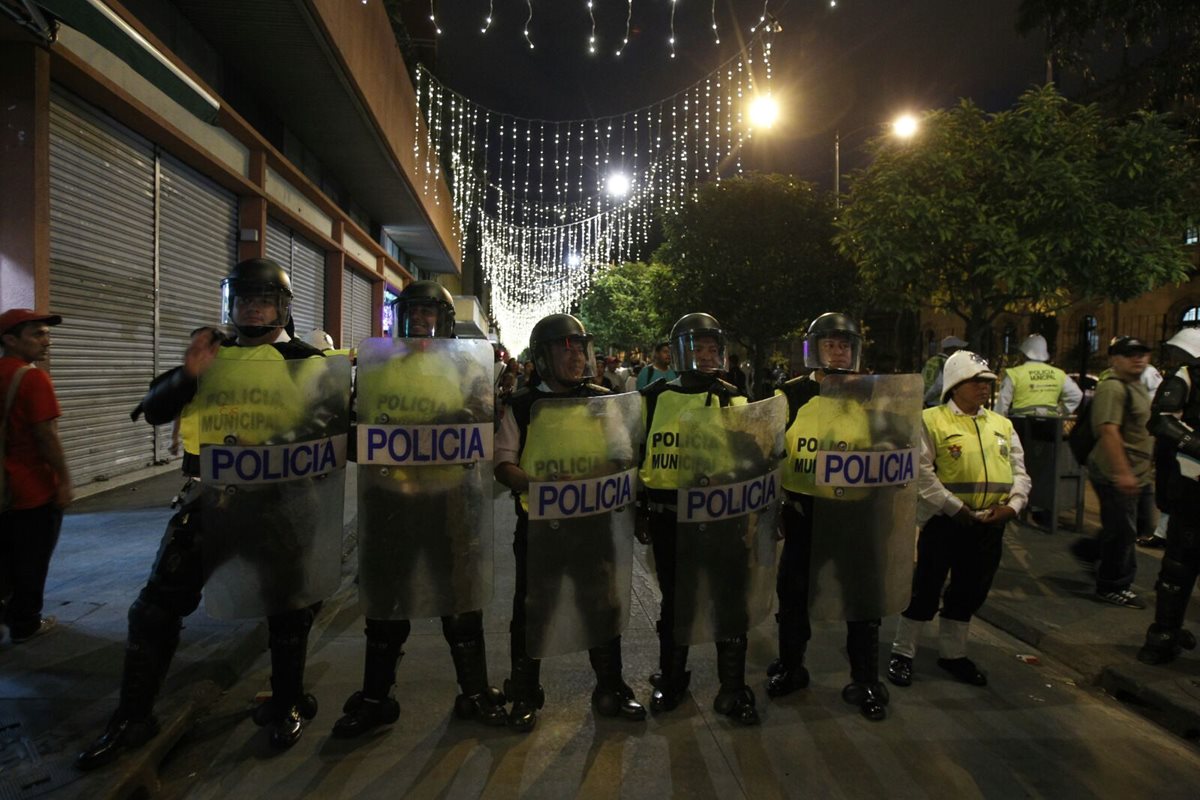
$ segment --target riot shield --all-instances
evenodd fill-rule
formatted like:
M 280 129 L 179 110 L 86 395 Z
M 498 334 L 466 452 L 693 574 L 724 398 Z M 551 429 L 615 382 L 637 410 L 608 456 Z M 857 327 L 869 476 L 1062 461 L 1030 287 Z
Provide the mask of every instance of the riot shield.
M 606 643 L 622 633 L 630 612 L 633 538 L 633 509 L 637 482 L 636 457 L 643 437 L 640 394 L 629 393 L 587 398 L 542 399 L 532 407 L 530 437 L 549 430 L 555 438 L 551 447 L 538 447 L 539 459 L 529 464 L 530 486 L 525 499 L 529 516 L 526 553 L 526 643 L 529 656 L 540 658 L 579 651 Z
M 281 361 L 217 359 L 201 377 L 192 405 L 199 425 L 202 497 L 201 502 L 206 609 L 212 616 L 224 619 L 260 617 L 308 606 L 332 595 L 340 581 L 346 452 L 351 369 L 347 357 L 336 357 Z
M 489 602 L 492 590 L 493 552 L 491 496 L 492 478 L 494 399 L 491 378 L 493 353 L 486 340 L 364 339 L 358 350 L 357 387 L 357 435 L 359 531 L 359 593 L 365 616 L 372 619 L 404 619 L 438 617 L 481 609 Z
M 757 402 L 722 408 L 717 405 L 692 409 L 681 415 L 679 425 L 679 490 L 677 494 L 675 616 L 675 642 L 692 645 L 743 635 L 769 616 L 773 602 L 776 559 L 776 535 L 782 487 L 778 464 L 783 455 L 787 402 L 781 395 Z
M 810 580 L 810 618 L 814 620 L 872 620 L 906 609 L 911 596 L 924 384 L 919 375 L 828 375 L 821 383 L 817 429 L 821 432 L 816 450 L 814 510 Z

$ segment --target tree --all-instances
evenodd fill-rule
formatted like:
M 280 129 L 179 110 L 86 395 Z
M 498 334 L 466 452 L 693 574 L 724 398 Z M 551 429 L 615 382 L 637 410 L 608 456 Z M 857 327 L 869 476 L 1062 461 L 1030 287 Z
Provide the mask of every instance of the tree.
M 1193 134 L 1200 134 L 1200 17 L 1194 0 L 1022 0 L 1018 13 L 1017 30 L 1025 35 L 1045 33 L 1047 57 L 1065 68 L 1079 73 L 1093 87 L 1090 93 L 1111 111 L 1122 114 L 1137 109 L 1176 113 Z M 1107 71 L 1094 65 L 1104 62 L 1105 52 L 1120 52 L 1119 65 Z
M 760 369 L 772 343 L 802 330 L 813 317 L 827 310 L 858 311 L 853 266 L 839 255 L 832 242 L 834 210 L 832 199 L 808 183 L 783 175 L 753 174 L 702 186 L 695 200 L 664 222 L 664 244 L 656 251 L 655 259 L 670 268 L 665 280 L 657 282 L 658 305 L 672 321 L 688 311 L 709 311 L 735 337 L 747 346 L 752 363 Z
M 855 174 L 849 204 L 838 223 L 837 245 L 856 263 L 871 300 L 887 308 L 931 307 L 964 319 L 970 343 L 980 348 L 984 332 L 1001 312 L 1050 311 L 1082 298 L 1128 299 L 1164 283 L 1184 280 L 1190 267 L 1182 244 L 1197 170 L 1181 133 L 1168 127 L 1161 116 L 1143 113 L 1125 123 L 1103 118 L 1096 106 L 1071 104 L 1049 86 L 1027 91 L 1012 110 L 989 115 L 967 100 L 955 108 L 928 113 L 916 138 L 904 145 L 875 140 L 873 165 Z
M 631 262 L 609 267 L 597 276 L 588 292 L 580 301 L 580 317 L 589 332 L 593 334 L 598 349 L 607 348 L 628 349 L 635 346 L 647 347 L 664 338 L 673 320 L 665 319 L 658 308 L 655 284 L 666 279 L 663 265 Z

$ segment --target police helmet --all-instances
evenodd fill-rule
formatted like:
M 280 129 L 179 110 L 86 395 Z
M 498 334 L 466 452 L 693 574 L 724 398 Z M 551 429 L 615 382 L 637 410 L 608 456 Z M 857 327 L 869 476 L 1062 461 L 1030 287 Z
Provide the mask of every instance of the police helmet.
M 419 280 L 411 283 L 405 287 L 393 305 L 395 323 L 393 327 L 393 335 L 398 338 L 430 337 L 447 338 L 454 338 L 455 312 L 453 298 L 449 291 L 435 281 L 427 280 Z M 411 312 L 416 307 L 433 308 L 436 312 L 436 320 L 432 329 L 427 329 L 422 321 L 414 323 Z
M 288 327 L 292 323 L 291 308 L 293 296 L 288 275 L 285 269 L 275 261 L 265 258 L 243 260 L 235 266 L 221 283 L 222 293 L 223 323 L 230 324 L 241 334 L 252 337 L 264 336 L 273 329 Z M 255 324 L 239 324 L 234 303 L 239 299 L 244 300 L 256 298 L 265 300 L 274 306 L 274 319 L 264 319 Z
M 958 385 L 970 380 L 981 380 L 996 381 L 999 377 L 991 369 L 986 359 L 976 353 L 966 350 L 959 350 L 948 357 L 943 369 L 943 391 L 941 400 L 944 404 Z
M 694 312 L 685 315 L 676 322 L 670 333 L 671 359 L 672 369 L 677 373 L 693 372 L 708 373 L 726 372 L 727 368 L 727 355 L 726 336 L 719 322 L 712 315 L 701 312 Z M 705 344 L 706 340 L 715 342 L 715 352 Z
M 806 367 L 828 373 L 853 373 L 859 371 L 862 345 L 862 336 L 860 327 L 856 320 L 843 313 L 837 312 L 828 312 L 819 316 L 810 324 L 804 342 L 804 357 Z M 837 340 L 845 343 L 845 347 L 831 347 L 827 344 L 823 352 L 821 343 L 822 339 Z
M 551 378 L 564 385 L 575 386 L 594 379 L 597 372 L 592 337 L 586 330 L 581 321 L 569 314 L 552 314 L 539 321 L 534 327 L 530 336 L 530 349 L 536 371 L 543 379 Z M 564 357 L 567 352 L 581 354 L 582 360 Z

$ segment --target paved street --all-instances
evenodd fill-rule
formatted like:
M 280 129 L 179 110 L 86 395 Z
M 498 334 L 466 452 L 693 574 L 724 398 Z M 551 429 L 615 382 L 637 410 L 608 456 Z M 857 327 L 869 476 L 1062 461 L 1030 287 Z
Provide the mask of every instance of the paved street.
M 81 777 L 69 767 L 75 749 L 102 726 L 115 701 L 125 610 L 148 566 L 167 515 L 162 507 L 179 480 L 169 475 L 81 502 L 70 517 L 48 590 L 49 609 L 60 616 L 60 629 L 25 646 L 0 645 L 0 745 L 0 797 L 300 797 L 665 797 L 1132 797 L 1191 797 L 1200 781 L 1200 748 L 1104 692 L 1099 676 L 1117 672 L 1138 683 L 1133 647 L 1149 613 L 1103 606 L 1090 600 L 1086 574 L 1063 554 L 1071 533 L 1052 537 L 1025 527 L 1011 528 L 1003 566 L 985 614 L 1005 630 L 978 621 L 972 629 L 972 654 L 990 676 L 990 687 L 979 689 L 952 682 L 936 667 L 936 629 L 927 630 L 913 688 L 894 690 L 889 720 L 870 723 L 839 698 L 847 676 L 840 626 L 819 625 L 810 655 L 813 686 L 781 701 L 768 700 L 762 688 L 765 668 L 774 655 L 773 622 L 752 632 L 749 679 L 758 694 L 764 725 L 740 730 L 710 710 L 716 684 L 713 647 L 693 648 L 691 699 L 669 715 L 634 724 L 596 718 L 587 704 L 593 682 L 585 653 L 547 660 L 542 674 L 548 703 L 533 734 L 521 735 L 454 720 L 449 710 L 456 692 L 450 659 L 436 620 L 416 623 L 397 677 L 401 721 L 359 741 L 334 741 L 328 732 L 361 674 L 363 620 L 356 605 L 351 559 L 341 589 L 319 618 L 310 643 L 309 681 L 322 709 L 294 750 L 276 755 L 248 717 L 257 695 L 267 689 L 269 672 L 262 625 L 211 621 L 202 611 L 191 617 L 159 710 L 165 728 L 158 740 L 118 765 Z M 626 677 L 644 702 L 655 657 L 656 588 L 639 547 L 633 614 L 625 637 Z M 497 499 L 496 591 L 486 617 L 493 683 L 500 684 L 507 673 L 507 632 L 512 584 L 511 505 Z M 1195 687 L 1200 663 L 1194 654 L 1152 675 L 1156 686 Z M 1142 552 L 1138 588 L 1145 592 L 1154 580 L 1155 556 Z M 1016 657 L 1037 656 L 1037 665 Z

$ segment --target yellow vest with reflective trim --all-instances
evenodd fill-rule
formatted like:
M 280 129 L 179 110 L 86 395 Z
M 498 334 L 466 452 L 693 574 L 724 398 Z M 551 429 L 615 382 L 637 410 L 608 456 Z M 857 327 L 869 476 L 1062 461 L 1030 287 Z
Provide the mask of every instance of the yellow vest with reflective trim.
M 782 483 L 786 490 L 816 497 L 844 500 L 860 499 L 869 493 L 869 489 L 845 489 L 839 497 L 832 486 L 818 486 L 815 481 L 816 456 L 818 450 L 865 450 L 871 447 L 870 425 L 864 409 L 857 403 L 816 396 L 799 408 L 793 421 L 785 433 L 787 456 Z
M 599 474 L 610 459 L 602 419 L 590 413 L 583 404 L 565 404 L 547 403 L 544 399 L 535 402 L 531 410 L 531 420 L 518 466 L 528 475 L 530 483 L 558 480 L 569 480 Z M 527 493 L 519 494 L 522 510 L 528 511 Z
M 1006 373 L 1013 385 L 1012 401 L 1009 410 L 1009 416 L 1054 415 L 1059 412 L 1059 402 L 1065 378 L 1065 372 L 1057 367 L 1041 362 L 1030 361 L 1007 369 Z
M 710 395 L 706 392 L 688 393 L 673 390 L 668 388 L 658 395 L 651 429 L 647 433 L 645 458 L 638 473 L 644 487 L 651 489 L 675 489 L 687 487 L 684 479 L 680 477 L 679 446 L 679 421 L 682 414 L 692 408 L 704 408 Z M 732 397 L 729 405 L 743 405 L 747 403 L 746 397 Z M 718 442 L 714 437 L 713 450 L 725 450 L 723 434 Z M 643 425 L 648 405 L 643 397 Z M 711 402 L 714 407 L 719 406 L 719 399 L 713 395 Z M 719 466 L 710 464 L 712 473 L 720 471 Z
M 207 387 L 220 391 L 227 400 L 221 407 L 252 419 L 256 414 L 264 423 L 262 436 L 255 435 L 254 426 L 239 426 L 240 445 L 259 444 L 272 435 L 297 425 L 305 405 L 303 392 L 290 377 L 269 387 L 270 391 L 264 394 L 262 373 L 247 369 L 226 371 L 219 379 L 220 385 L 213 385 L 211 373 L 207 382 L 202 378 L 196 396 L 182 409 L 180 417 L 180 433 L 186 453 L 199 456 L 200 444 L 222 444 L 227 431 L 220 425 L 220 418 L 207 396 Z M 258 361 L 281 363 L 287 361 L 277 349 L 267 344 L 250 347 L 222 346 L 216 355 L 219 361 Z
M 983 415 L 975 417 L 954 413 L 948 403 L 924 410 L 923 420 L 934 448 L 934 467 L 939 481 L 971 510 L 980 511 L 1005 502 L 1013 485 L 1013 472 L 1010 457 L 1010 449 L 1013 426 L 1008 419 L 986 408 Z

